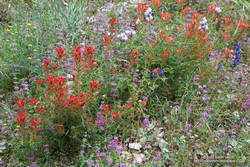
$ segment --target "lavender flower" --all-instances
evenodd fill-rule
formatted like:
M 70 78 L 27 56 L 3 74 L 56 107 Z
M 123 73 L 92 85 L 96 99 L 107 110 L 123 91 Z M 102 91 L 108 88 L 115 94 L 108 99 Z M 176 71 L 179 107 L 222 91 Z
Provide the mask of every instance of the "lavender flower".
M 79 154 L 79 156 L 83 156 L 85 152 L 84 151 L 80 151 Z
M 103 118 L 104 117 L 99 114 L 101 113 L 97 113 L 97 122 L 96 123 L 98 127 L 102 130 L 104 130 L 105 123 L 105 119 Z
M 200 29 L 201 29 L 205 31 L 208 30 L 208 25 L 206 17 L 203 17 L 200 22 L 199 30 Z
M 111 83 L 110 85 L 114 87 L 118 86 L 117 85 L 117 83 Z
M 226 136 L 226 132 L 223 130 L 221 130 L 220 135 L 222 137 Z
M 112 158 L 108 158 L 107 161 L 109 164 L 112 164 L 113 160 Z
M 145 101 L 149 100 L 148 99 L 148 97 L 144 96 L 142 96 L 142 100 Z
M 122 163 L 117 164 L 117 167 L 126 167 L 126 164 Z
M 236 66 L 240 63 L 239 59 L 240 61 L 240 55 L 241 57 L 240 50 L 241 45 L 239 43 L 234 46 L 236 46 L 236 50 L 234 60 L 233 58 L 232 68 L 238 67 Z
M 128 36 L 124 33 L 120 33 L 122 34 L 118 34 L 117 37 L 119 40 L 124 41 L 128 40 Z
M 4 166 L 5 165 L 4 161 L 0 161 L 0 166 Z
M 87 160 L 87 163 L 88 167 L 93 167 L 94 165 L 94 161 L 92 160 Z
M 236 132 L 232 132 L 231 134 L 231 138 L 236 138 L 237 137 L 237 133 Z
M 33 162 L 29 167 L 38 167 L 37 163 Z
M 246 88 L 247 86 L 247 81 L 246 80 L 242 80 L 241 84 L 242 88 Z
M 145 127 L 148 127 L 149 126 L 151 122 L 147 119 L 144 119 L 143 122 L 142 122 Z

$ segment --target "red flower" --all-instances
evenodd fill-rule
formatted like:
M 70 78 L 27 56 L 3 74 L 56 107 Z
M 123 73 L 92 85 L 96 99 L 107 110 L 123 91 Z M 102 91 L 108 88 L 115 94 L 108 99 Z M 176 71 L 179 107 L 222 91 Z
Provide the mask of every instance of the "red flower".
M 35 82 L 38 84 L 40 84 L 44 81 L 42 80 L 37 80 Z
M 60 55 L 64 54 L 65 50 L 62 48 L 58 48 L 57 47 L 56 52 Z
M 108 46 L 109 45 L 111 44 L 110 37 L 107 35 L 103 37 L 103 41 L 102 42 L 103 44 Z
M 160 14 L 161 19 L 166 20 L 171 20 L 172 16 L 172 15 L 166 12 L 167 13 L 164 13 Z
M 50 83 L 53 83 L 55 78 L 52 76 L 48 76 L 47 79 Z
M 82 98 L 86 98 L 87 96 L 87 94 L 80 94 L 79 97 Z
M 98 64 L 96 59 L 92 59 L 94 60 L 91 60 L 92 64 L 93 64 L 98 67 L 100 65 Z
M 76 46 L 74 49 L 75 51 L 80 52 L 81 51 L 81 47 L 80 46 Z
M 31 127 L 32 126 L 36 125 L 40 123 L 37 119 L 32 119 L 30 122 Z
M 176 52 L 180 54 L 184 51 L 180 48 L 177 48 L 176 51 Z
M 177 0 L 175 1 L 179 4 L 183 4 L 184 2 L 184 0 Z
M 138 3 L 137 6 L 137 10 L 141 12 L 145 12 L 147 10 L 147 6 L 143 3 Z
M 30 105 L 34 105 L 39 101 L 37 99 L 31 98 L 30 101 Z
M 25 121 L 27 118 L 27 116 L 22 113 L 20 113 L 17 117 L 16 115 L 16 119 L 19 121 Z
M 19 108 L 23 108 L 26 103 L 26 101 L 24 100 L 17 100 L 16 104 Z
M 58 56 L 60 58 L 67 56 L 63 53 L 65 53 L 65 50 L 62 48 L 57 48 L 56 51 L 57 52 L 56 56 Z
M 131 55 L 137 57 L 139 54 L 139 50 L 137 48 L 135 51 L 131 53 Z
M 104 104 L 106 105 L 102 105 L 102 109 L 103 109 L 107 112 L 108 112 L 112 111 L 110 109 L 110 105 L 108 104 Z
M 92 91 L 96 91 L 98 87 L 102 86 L 100 85 L 102 84 L 94 81 L 90 81 L 90 88 Z
M 84 49 L 87 53 L 92 54 L 93 54 L 95 49 L 94 48 L 93 46 L 86 46 Z
M 109 24 L 112 26 L 114 26 L 117 22 L 116 23 L 116 18 L 112 18 L 109 20 Z
M 119 112 L 113 112 L 111 115 L 113 116 L 116 121 L 120 115 Z
M 157 7 L 160 7 L 161 5 L 161 0 L 153 0 L 153 5 Z
M 169 57 L 170 55 L 169 51 L 165 50 L 166 51 L 163 51 L 161 55 L 165 57 Z
M 45 113 L 46 111 L 42 105 L 39 105 L 36 110 L 35 112 L 40 113 Z
M 187 14 L 189 12 L 190 8 L 186 7 L 187 8 L 183 8 L 180 13 L 183 14 Z
M 223 18 L 225 22 L 226 23 L 230 23 L 232 19 L 230 16 L 225 17 Z
M 50 61 L 46 60 L 43 61 L 44 66 L 45 70 L 46 68 L 47 70 L 50 63 Z
M 65 78 L 61 77 L 57 77 L 58 84 L 63 84 L 65 82 Z

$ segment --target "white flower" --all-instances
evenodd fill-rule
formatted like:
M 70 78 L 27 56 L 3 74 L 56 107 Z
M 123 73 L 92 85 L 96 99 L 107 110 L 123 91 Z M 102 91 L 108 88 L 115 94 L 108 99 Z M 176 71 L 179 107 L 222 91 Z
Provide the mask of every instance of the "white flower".
M 208 30 L 208 25 L 206 17 L 203 17 L 200 22 L 200 24 L 199 29 Z
M 148 17 L 146 17 L 147 22 L 148 21 L 153 20 L 153 17 L 151 15 Z
M 203 17 L 201 21 L 200 20 L 200 24 L 207 24 L 207 20 L 206 17 Z
M 153 18 L 152 13 L 153 13 L 151 8 L 148 8 L 144 13 L 145 16 L 147 21 L 154 19 Z
M 220 7 L 216 7 L 215 10 L 215 12 L 219 13 L 223 12 L 222 11 Z
M 75 77 L 71 74 L 67 74 L 67 78 L 69 79 L 73 79 Z
M 118 34 L 117 37 L 119 40 L 124 41 L 128 40 L 128 36 L 124 33 L 120 33 L 122 34 Z
M 132 36 L 136 34 L 137 33 L 133 30 L 126 30 L 125 32 L 128 36 Z
M 136 24 L 140 24 L 141 22 L 139 18 L 136 20 Z
M 149 8 L 145 11 L 144 15 L 147 16 L 152 15 L 152 10 L 153 9 Z

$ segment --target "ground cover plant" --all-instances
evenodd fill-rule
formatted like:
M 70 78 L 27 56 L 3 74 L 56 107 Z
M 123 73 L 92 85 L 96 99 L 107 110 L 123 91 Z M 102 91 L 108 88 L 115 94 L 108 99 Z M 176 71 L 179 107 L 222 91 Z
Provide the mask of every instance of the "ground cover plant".
M 250 39 L 249 28 L 250 2 L 246 0 L 223 0 L 219 1 L 197 0 L 137 0 L 117 1 L 47 0 L 40 1 L 32 0 L 2 0 L 0 10 L 0 77 L 0 166 L 28 166 L 32 167 L 43 166 L 78 166 L 82 167 L 109 166 L 125 167 L 134 166 L 150 167 L 185 166 L 248 166 L 250 162 L 249 150 L 250 146 L 250 114 L 250 91 L 249 87 L 250 73 Z

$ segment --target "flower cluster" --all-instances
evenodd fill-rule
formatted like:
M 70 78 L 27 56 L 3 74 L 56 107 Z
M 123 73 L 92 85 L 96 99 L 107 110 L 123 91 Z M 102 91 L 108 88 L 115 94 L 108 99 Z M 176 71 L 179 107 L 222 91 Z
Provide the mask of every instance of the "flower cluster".
M 40 103 L 38 99 L 31 98 L 30 100 L 29 98 L 29 103 L 27 103 L 27 101 L 22 99 L 18 99 L 16 102 L 17 110 L 18 110 L 18 114 L 16 117 L 16 123 L 18 126 L 18 132 L 24 135 L 26 135 L 29 133 L 30 133 L 34 136 L 31 137 L 36 137 L 36 136 L 40 131 L 41 133 L 41 129 L 39 126 L 43 117 L 46 112 L 47 111 L 43 109 L 43 105 L 39 104 Z M 30 111 L 34 111 L 34 114 L 30 114 L 29 110 Z
M 158 68 L 154 68 L 152 71 L 151 76 L 152 79 L 154 79 L 158 76 L 157 75 L 160 77 L 162 77 L 164 72 L 162 69 Z
M 200 22 L 200 26 L 199 29 L 201 29 L 205 31 L 208 30 L 208 23 L 206 17 L 203 17 Z
M 236 68 L 237 66 L 240 62 L 240 60 L 239 62 L 241 54 L 240 51 L 241 46 L 239 43 L 234 46 L 236 46 L 236 50 L 232 65 L 232 68 Z

